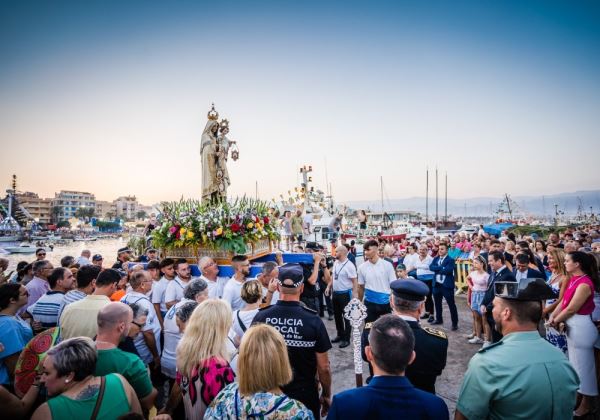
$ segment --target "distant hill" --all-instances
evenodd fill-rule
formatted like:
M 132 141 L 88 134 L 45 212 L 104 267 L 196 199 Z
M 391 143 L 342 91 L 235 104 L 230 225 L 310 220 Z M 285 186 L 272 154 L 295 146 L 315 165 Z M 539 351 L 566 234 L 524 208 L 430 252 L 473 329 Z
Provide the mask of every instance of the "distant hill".
M 555 211 L 555 204 L 558 204 L 558 210 L 563 212 L 567 215 L 576 215 L 580 200 L 585 213 L 589 214 L 591 206 L 593 213 L 598 214 L 600 210 L 600 189 L 591 191 L 580 191 L 542 196 L 511 196 L 512 200 L 516 203 L 519 210 L 526 215 L 545 216 L 553 216 Z M 500 197 L 475 197 L 466 199 L 448 199 L 448 214 L 457 217 L 489 216 L 497 210 L 499 203 L 504 199 Z M 384 205 L 385 210 L 410 210 L 425 213 L 425 197 L 412 197 L 408 198 L 385 200 Z M 351 201 L 342 203 L 354 209 L 369 209 L 373 211 L 381 211 L 381 201 L 375 200 L 364 200 L 362 201 Z M 429 216 L 435 216 L 435 197 L 429 197 Z M 438 213 L 441 218 L 444 214 L 444 200 L 441 196 L 438 203 Z

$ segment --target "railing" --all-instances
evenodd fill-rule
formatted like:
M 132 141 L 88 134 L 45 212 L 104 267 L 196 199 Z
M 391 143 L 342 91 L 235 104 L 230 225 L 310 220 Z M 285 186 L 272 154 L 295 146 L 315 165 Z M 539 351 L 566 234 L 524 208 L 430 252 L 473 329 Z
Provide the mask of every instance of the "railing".
M 467 279 L 470 270 L 472 266 L 472 260 L 468 259 L 457 259 L 455 265 L 455 284 L 457 289 L 456 294 L 465 293 L 468 289 L 468 284 Z

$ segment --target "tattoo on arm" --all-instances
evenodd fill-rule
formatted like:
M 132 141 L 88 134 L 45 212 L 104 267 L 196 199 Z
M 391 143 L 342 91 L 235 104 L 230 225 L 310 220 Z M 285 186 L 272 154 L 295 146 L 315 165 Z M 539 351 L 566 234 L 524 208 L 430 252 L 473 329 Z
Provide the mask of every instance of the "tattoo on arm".
M 94 384 L 86 386 L 82 391 L 79 392 L 75 399 L 78 400 L 82 400 L 91 398 L 97 394 L 98 394 L 100 386 L 99 384 Z

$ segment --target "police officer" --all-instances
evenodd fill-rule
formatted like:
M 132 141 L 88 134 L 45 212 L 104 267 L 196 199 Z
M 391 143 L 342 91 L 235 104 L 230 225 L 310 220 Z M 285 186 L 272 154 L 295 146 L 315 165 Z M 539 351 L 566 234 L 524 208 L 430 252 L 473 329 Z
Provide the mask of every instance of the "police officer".
M 376 375 L 366 387 L 360 387 L 341 392 L 335 395 L 327 420 L 362 419 L 366 420 L 379 419 L 426 419 L 447 420 L 449 415 L 445 402 L 439 397 L 414 387 L 405 376 L 406 369 L 415 358 L 413 331 L 402 318 L 391 314 L 381 316 L 374 324 L 370 331 L 369 340 L 370 344 L 366 348 L 367 357 L 371 361 Z
M 556 297 L 544 279 L 523 278 L 518 282 L 496 282 L 494 286 L 495 295 L 492 312 L 495 322 L 495 327 L 504 336 L 500 341 L 480 350 L 471 360 L 461 388 L 456 410 L 456 419 L 477 419 L 481 418 L 502 419 L 569 419 L 573 417 L 579 380 L 573 368 L 560 350 L 541 337 L 537 329 L 542 316 L 542 300 Z
M 393 313 L 406 321 L 413 331 L 415 338 L 415 350 L 416 356 L 414 362 L 407 367 L 405 375 L 416 388 L 435 394 L 435 381 L 445 367 L 447 358 L 448 338 L 444 332 L 430 327 L 421 327 L 418 321 L 424 312 L 424 302 L 430 290 L 422 281 L 411 279 L 393 281 L 390 285 L 392 293 L 390 297 L 390 304 L 393 309 Z M 366 361 L 365 347 L 369 344 L 368 339 L 372 323 L 366 323 L 362 336 L 362 357 Z
M 299 302 L 304 286 L 303 268 L 298 264 L 289 264 L 279 267 L 278 286 L 280 297 L 276 304 L 259 310 L 252 323 L 266 323 L 277 329 L 283 336 L 286 342 L 289 358 L 293 373 L 293 381 L 281 388 L 286 395 L 303 403 L 311 410 L 317 419 L 321 415 L 325 416 L 331 403 L 331 375 L 327 351 L 332 347 L 326 328 L 316 311 L 306 307 Z M 322 389 L 321 395 L 317 394 L 319 381 Z M 314 380 L 318 372 L 318 382 Z

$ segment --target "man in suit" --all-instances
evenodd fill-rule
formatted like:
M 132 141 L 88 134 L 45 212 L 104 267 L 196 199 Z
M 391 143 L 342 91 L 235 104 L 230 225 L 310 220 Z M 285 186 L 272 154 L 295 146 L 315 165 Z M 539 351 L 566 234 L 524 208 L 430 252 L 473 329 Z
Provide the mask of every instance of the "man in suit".
M 524 253 L 520 253 L 516 255 L 516 266 L 513 271 L 516 281 L 523 279 L 530 278 L 537 278 L 546 279 L 546 276 L 539 271 L 529 267 L 530 259 L 528 255 Z
M 494 285 L 496 281 L 507 282 L 516 282 L 516 279 L 514 275 L 505 265 L 506 261 L 504 255 L 501 251 L 492 251 L 488 257 L 488 265 L 491 269 L 491 273 L 487 289 L 481 304 L 481 313 L 485 315 L 492 332 L 492 341 L 495 343 L 502 339 L 502 334 L 496 330 L 494 320 L 492 314 L 494 294 Z
M 391 290 L 390 303 L 395 315 L 405 320 L 412 330 L 415 338 L 415 360 L 406 368 L 405 375 L 416 388 L 435 394 L 435 383 L 437 378 L 442 372 L 446 365 L 448 344 L 448 338 L 444 332 L 428 327 L 420 327 L 418 319 L 424 311 L 424 301 L 429 291 L 428 287 L 423 282 L 413 279 L 394 280 L 390 285 Z M 367 323 L 363 331 L 362 340 L 362 354 L 363 360 L 368 361 L 365 349 L 369 344 L 369 333 L 374 323 Z M 370 364 L 371 372 L 373 368 Z
M 435 305 L 435 310 L 436 320 L 431 324 L 443 324 L 442 311 L 442 298 L 445 299 L 448 305 L 451 317 L 452 325 L 451 329 L 455 332 L 458 328 L 458 313 L 454 298 L 455 284 L 454 274 L 455 262 L 448 254 L 448 245 L 442 242 L 439 246 L 438 255 L 432 262 L 429 269 L 434 272 L 433 289 L 433 294 Z
M 415 359 L 414 345 L 415 337 L 407 322 L 392 313 L 382 316 L 373 323 L 369 335 L 369 345 L 365 349 L 367 358 L 372 364 L 375 375 L 367 386 L 344 391 L 334 396 L 328 416 L 328 420 L 343 419 L 369 419 L 422 418 L 445 419 L 449 418 L 448 408 L 442 399 L 427 392 L 415 388 L 404 374 L 407 368 Z

